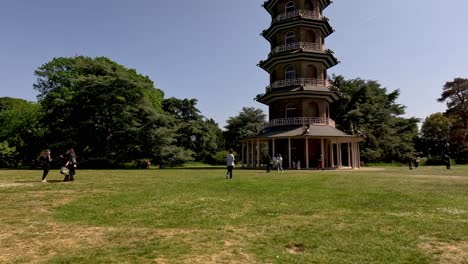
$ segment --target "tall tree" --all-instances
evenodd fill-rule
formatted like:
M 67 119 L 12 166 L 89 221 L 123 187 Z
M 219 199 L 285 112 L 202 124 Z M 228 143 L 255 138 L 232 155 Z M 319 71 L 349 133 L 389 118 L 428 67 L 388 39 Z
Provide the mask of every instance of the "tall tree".
M 443 92 L 441 96 L 438 100 L 440 102 L 447 102 L 447 114 L 456 118 L 458 122 L 460 122 L 463 128 L 468 129 L 468 79 L 459 78 L 455 78 L 454 81 L 446 83 L 443 88 Z
M 441 161 L 443 156 L 448 153 L 449 147 L 450 133 L 452 125 L 452 120 L 441 113 L 435 113 L 426 118 L 423 123 L 421 129 L 421 136 L 422 146 L 424 151 L 426 155 L 431 156 L 433 159 Z
M 233 148 L 236 152 L 240 152 L 241 146 L 239 142 L 242 138 L 258 135 L 262 130 L 265 124 L 266 120 L 266 115 L 261 109 L 252 107 L 243 107 L 239 114 L 234 117 L 230 117 L 227 121 L 225 136 L 227 146 L 225 147 Z
M 158 129 L 162 128 L 166 123 L 161 109 L 162 105 L 163 92 L 155 88 L 153 82 L 146 76 L 138 74 L 135 70 L 127 68 L 105 57 L 94 58 L 80 56 L 69 58 L 56 58 L 38 68 L 35 72 L 37 80 L 33 87 L 39 92 L 38 98 L 44 112 L 43 121 L 48 126 L 47 141 L 53 143 L 55 148 L 62 149 L 68 145 L 75 145 L 80 153 L 88 158 L 102 158 L 115 161 L 123 161 L 143 156 L 154 156 L 170 143 L 174 134 L 169 130 L 162 133 Z M 150 146 L 145 146 L 145 144 L 157 144 L 147 138 L 157 134 L 162 145 Z M 152 151 L 152 153 L 145 153 L 141 150 Z
M 385 161 L 400 160 L 404 159 L 408 152 L 414 151 L 414 142 L 417 137 L 417 124 L 420 120 L 416 118 L 405 118 L 401 117 L 405 112 L 405 107 L 395 102 L 399 95 L 399 90 L 389 92 L 376 81 L 367 81 L 360 79 L 355 79 L 347 80 L 342 76 L 334 76 L 332 80 L 334 90 L 340 95 L 340 99 L 331 107 L 332 111 L 331 115 L 335 119 L 338 128 L 349 133 L 359 134 L 364 135 L 366 139 L 361 145 L 361 155 L 364 161 Z
M 438 100 L 440 102 L 446 102 L 447 108 L 446 114 L 452 121 L 452 127 L 450 133 L 450 142 L 452 146 L 452 153 L 455 159 L 459 162 L 468 162 L 468 79 L 460 78 L 455 78 L 454 80 L 445 84 L 441 96 Z
M 45 147 L 41 141 L 43 130 L 39 122 L 41 109 L 39 104 L 15 98 L 4 97 L 0 99 L 0 142 L 3 142 L 3 148 L 9 153 L 8 164 L 10 166 L 23 165 L 29 165 L 31 161 L 35 159 L 39 152 L 41 147 Z
M 173 122 L 177 132 L 176 141 L 177 146 L 193 151 L 193 156 L 197 161 L 211 162 L 216 152 L 223 146 L 218 144 L 223 140 L 220 138 L 222 134 L 217 124 L 211 119 L 206 119 L 201 115 L 199 110 L 196 106 L 198 101 L 195 99 L 179 99 L 171 97 L 173 98 L 164 99 L 162 105 L 164 111 L 173 117 Z

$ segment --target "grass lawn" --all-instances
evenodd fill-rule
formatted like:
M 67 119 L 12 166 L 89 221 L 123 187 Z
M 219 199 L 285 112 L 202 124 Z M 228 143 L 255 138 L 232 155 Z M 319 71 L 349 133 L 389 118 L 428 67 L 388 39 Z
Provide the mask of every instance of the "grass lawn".
M 224 169 L 110 170 L 78 170 L 75 183 L 62 183 L 59 171 L 51 171 L 47 183 L 40 183 L 41 171 L 0 170 L 0 263 L 244 263 L 468 263 L 468 166 L 456 166 L 449 172 L 443 167 L 422 167 L 411 171 L 404 167 L 390 167 L 383 169 L 368 168 L 358 171 L 286 171 L 282 174 L 235 169 L 233 181 L 224 179 Z

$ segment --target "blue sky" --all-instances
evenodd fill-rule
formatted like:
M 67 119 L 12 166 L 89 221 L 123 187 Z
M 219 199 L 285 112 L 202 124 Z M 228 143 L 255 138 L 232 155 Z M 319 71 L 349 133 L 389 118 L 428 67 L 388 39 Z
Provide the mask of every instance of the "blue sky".
M 229 117 L 237 115 L 243 106 L 252 106 L 261 108 L 267 112 L 267 108 L 252 99 L 268 85 L 268 74 L 255 65 L 267 57 L 269 46 L 267 41 L 260 36 L 260 32 L 268 27 L 271 18 L 261 6 L 262 0 L 183 0 L 173 1 L 151 0 L 40 0 L 3 0 L 0 9 L 0 96 L 9 96 L 35 101 L 37 93 L 31 86 L 35 81 L 34 70 L 54 57 L 81 55 L 92 56 L 106 56 L 151 78 L 157 87 L 165 92 L 166 97 L 195 98 L 199 100 L 198 106 L 204 116 L 215 119 L 222 127 Z M 377 80 L 389 90 L 401 89 L 401 94 L 398 102 L 408 107 L 406 116 L 425 117 L 432 113 L 445 110 L 445 105 L 436 102 L 445 82 L 457 77 L 468 78 L 468 0 L 439 1 L 433 0 L 336 0 L 325 12 L 336 32 L 326 39 L 326 46 L 334 51 L 341 63 L 328 72 L 343 75 L 347 78 L 358 78 Z

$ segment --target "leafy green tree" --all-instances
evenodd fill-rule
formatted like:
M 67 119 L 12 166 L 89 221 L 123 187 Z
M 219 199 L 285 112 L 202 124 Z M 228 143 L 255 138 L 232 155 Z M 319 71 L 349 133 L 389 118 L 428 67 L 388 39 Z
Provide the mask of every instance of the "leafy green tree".
M 196 105 L 199 101 L 196 99 L 179 99 L 173 97 L 163 100 L 162 105 L 164 111 L 169 114 L 173 116 L 177 119 L 185 121 L 198 121 L 202 119 L 200 112 Z
M 222 142 L 222 133 L 218 126 L 218 124 L 211 119 L 206 119 L 201 115 L 199 110 L 196 106 L 198 101 L 195 99 L 185 99 L 169 98 L 163 100 L 163 110 L 173 117 L 174 128 L 176 126 L 176 142 L 177 146 L 182 147 L 193 152 L 193 156 L 196 160 L 211 163 L 214 161 L 213 156 L 221 147 L 220 142 Z
M 447 103 L 447 114 L 455 118 L 455 121 L 461 123 L 460 126 L 466 129 L 468 128 L 468 79 L 459 78 L 455 78 L 453 82 L 448 82 L 444 85 L 442 94 L 438 101 Z
M 423 123 L 421 129 L 421 139 L 423 144 L 424 152 L 429 156 L 436 160 L 440 160 L 441 162 L 443 156 L 448 153 L 448 149 L 450 137 L 450 133 L 452 125 L 452 120 L 441 113 L 435 113 L 426 118 Z
M 33 88 L 39 92 L 38 98 L 43 110 L 43 117 L 42 121 L 47 127 L 46 140 L 57 149 L 63 149 L 67 146 L 75 146 L 82 158 L 95 159 L 104 159 L 117 162 L 130 160 L 136 158 L 161 155 L 173 139 L 174 131 L 165 127 L 166 123 L 162 108 L 163 92 L 155 87 L 150 79 L 105 57 L 92 58 L 81 56 L 69 58 L 56 58 L 38 68 L 35 73 L 38 78 Z
M 452 121 L 452 127 L 450 133 L 450 139 L 452 154 L 457 161 L 458 162 L 468 162 L 468 79 L 460 78 L 455 78 L 454 81 L 448 82 L 444 85 L 442 94 L 438 101 L 441 102 L 446 102 L 447 106 L 446 116 L 450 117 Z
M 8 142 L 6 141 L 2 141 L 4 142 L 0 142 L 0 168 L 9 167 L 13 167 L 17 165 L 17 159 L 16 159 L 18 154 L 16 151 L 16 147 L 10 147 Z
M 420 120 L 416 118 L 404 118 L 399 116 L 404 114 L 405 107 L 395 102 L 399 95 L 398 89 L 390 93 L 376 81 L 367 81 L 360 79 L 355 79 L 347 80 L 342 76 L 334 76 L 332 80 L 334 90 L 340 95 L 340 99 L 331 106 L 332 116 L 336 122 L 338 128 L 346 132 L 365 136 L 365 140 L 361 145 L 361 155 L 363 160 L 370 162 L 400 160 L 405 159 L 407 153 L 414 151 L 414 143 L 417 137 L 417 124 Z
M 15 98 L 4 97 L 0 99 L 0 142 L 4 142 L 4 150 L 13 156 L 9 156 L 9 160 L 8 164 L 11 166 L 22 165 L 29 165 L 36 157 L 40 151 L 40 147 L 45 147 L 41 141 L 43 130 L 39 122 L 40 118 L 41 109 L 39 104 Z M 14 151 L 9 151 L 9 149 L 14 149 Z
M 233 148 L 237 152 L 241 152 L 241 146 L 239 140 L 246 137 L 258 135 L 262 130 L 265 124 L 266 120 L 266 116 L 262 110 L 258 108 L 250 107 L 243 107 L 241 111 L 238 115 L 234 117 L 230 117 L 227 121 L 226 129 L 225 133 L 225 137 L 227 148 Z

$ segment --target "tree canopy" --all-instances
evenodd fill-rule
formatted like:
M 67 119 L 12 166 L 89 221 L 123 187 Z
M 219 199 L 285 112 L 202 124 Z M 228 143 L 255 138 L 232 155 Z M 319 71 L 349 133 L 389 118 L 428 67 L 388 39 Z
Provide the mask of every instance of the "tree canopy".
M 331 81 L 333 85 L 333 89 L 340 95 L 340 99 L 331 106 L 331 115 L 335 119 L 338 128 L 346 132 L 354 134 L 360 134 L 365 136 L 365 142 L 362 143 L 361 154 L 363 160 L 369 162 L 382 161 L 403 160 L 409 152 L 414 151 L 414 143 L 418 133 L 417 124 L 420 121 L 416 118 L 405 118 L 401 117 L 405 112 L 405 107 L 395 102 L 401 93 L 397 90 L 387 93 L 387 89 L 382 87 L 378 82 L 359 79 L 346 80 L 343 76 L 333 76 Z
M 47 128 L 46 140 L 52 148 L 62 149 L 67 146 L 75 146 L 81 154 L 89 158 L 123 161 L 144 156 L 159 156 L 166 145 L 172 142 L 173 133 L 167 130 L 167 123 L 162 113 L 162 104 L 163 92 L 155 87 L 150 79 L 107 58 L 103 57 L 94 58 L 80 56 L 71 58 L 56 58 L 38 68 L 35 73 L 38 78 L 33 88 L 39 92 L 38 98 L 43 110 L 43 122 Z M 153 145 L 158 146 L 156 151 Z
M 438 100 L 440 102 L 446 102 L 447 108 L 445 115 L 450 118 L 452 123 L 450 131 L 450 137 L 449 141 L 451 145 L 451 153 L 458 162 L 468 162 L 468 79 L 462 78 L 456 78 L 452 81 L 446 82 L 443 88 L 441 96 Z
M 30 165 L 29 164 L 33 158 L 38 154 L 43 133 L 43 129 L 39 121 L 41 113 L 41 108 L 39 104 L 15 98 L 4 97 L 0 99 L 0 143 L 2 143 L 0 150 L 3 154 L 0 154 L 0 160 L 4 160 L 0 166 Z
M 176 130 L 176 144 L 178 146 L 191 151 L 194 159 L 210 163 L 214 162 L 214 156 L 222 147 L 222 132 L 214 120 L 205 118 L 201 115 L 199 110 L 196 106 L 198 101 L 195 99 L 179 99 L 173 97 L 163 100 L 163 110 L 172 117 L 172 121 Z
M 260 108 L 248 107 L 243 107 L 239 114 L 234 117 L 230 117 L 227 121 L 225 136 L 226 142 L 231 149 L 232 147 L 235 151 L 239 152 L 241 148 L 239 141 L 240 139 L 251 136 L 254 136 L 261 132 L 265 124 L 266 120 L 266 114 Z
M 450 133 L 452 125 L 452 120 L 441 113 L 434 113 L 425 119 L 422 125 L 421 130 L 422 151 L 431 157 L 436 160 L 441 160 L 444 155 L 448 154 L 449 148 Z

